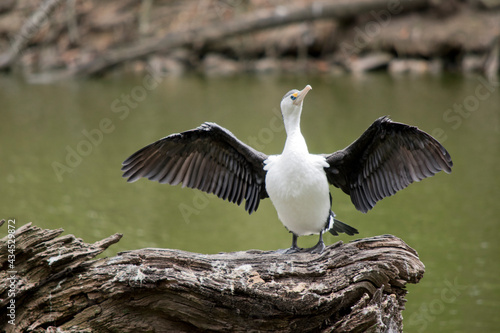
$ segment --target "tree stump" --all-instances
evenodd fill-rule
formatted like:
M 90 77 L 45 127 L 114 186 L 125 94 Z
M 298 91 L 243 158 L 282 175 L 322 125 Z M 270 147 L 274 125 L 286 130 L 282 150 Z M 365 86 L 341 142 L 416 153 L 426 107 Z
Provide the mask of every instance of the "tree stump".
M 339 242 L 328 246 L 321 255 L 304 253 L 288 255 L 267 251 L 254 250 L 206 255 L 177 250 L 149 248 L 122 252 L 111 258 L 93 259 L 121 238 L 122 234 L 116 234 L 93 244 L 88 244 L 72 235 L 61 236 L 62 229 L 53 230 L 41 229 L 29 223 L 15 228 L 0 241 L 0 329 L 9 332 L 44 332 L 48 331 L 81 332 L 193 332 L 201 331 L 344 332 L 401 332 L 406 290 L 405 283 L 418 283 L 424 272 L 424 267 L 416 252 L 400 239 L 390 234 L 357 240 L 347 243 Z M 9 251 L 15 243 L 14 258 Z

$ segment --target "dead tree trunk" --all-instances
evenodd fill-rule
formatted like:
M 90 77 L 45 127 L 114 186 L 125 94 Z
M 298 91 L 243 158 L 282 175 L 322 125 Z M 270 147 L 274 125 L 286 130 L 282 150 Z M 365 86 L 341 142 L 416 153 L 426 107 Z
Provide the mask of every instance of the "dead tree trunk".
M 294 23 L 328 18 L 333 19 L 342 19 L 351 18 L 361 13 L 387 8 L 388 0 L 344 0 L 332 2 L 317 2 L 299 7 L 281 7 L 277 9 L 265 10 L 240 16 L 228 22 L 222 22 L 218 21 L 211 24 L 197 27 L 184 31 L 170 32 L 159 38 L 155 38 L 120 49 L 112 50 L 86 62 L 78 65 L 68 74 L 80 76 L 94 75 L 120 63 L 149 55 L 156 52 L 167 52 L 180 47 L 198 47 L 234 36 L 286 25 Z M 405 10 L 423 7 L 428 4 L 428 0 L 414 0 L 405 4 Z
M 50 328 L 70 332 L 131 332 L 262 331 L 285 332 L 368 332 L 402 331 L 402 316 L 406 283 L 417 283 L 423 275 L 424 268 L 415 251 L 395 236 L 387 235 L 361 239 L 345 244 L 338 242 L 328 247 L 321 255 L 305 254 L 285 255 L 255 250 L 207 255 L 167 249 L 144 249 L 122 252 L 112 258 L 92 259 L 122 237 L 119 233 L 93 244 L 87 244 L 72 235 L 60 236 L 62 229 L 46 230 L 33 226 L 29 223 L 0 240 L 0 324 L 0 330 L 20 332 L 44 332 Z M 10 244 L 15 244 L 15 257 L 9 257 Z

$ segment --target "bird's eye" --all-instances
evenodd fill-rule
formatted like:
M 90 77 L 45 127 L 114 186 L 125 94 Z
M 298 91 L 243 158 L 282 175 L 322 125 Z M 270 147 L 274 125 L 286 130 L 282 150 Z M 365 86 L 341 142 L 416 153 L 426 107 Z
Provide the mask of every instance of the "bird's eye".
M 293 100 L 296 100 L 297 97 L 295 93 L 293 96 L 292 94 L 290 98 Z

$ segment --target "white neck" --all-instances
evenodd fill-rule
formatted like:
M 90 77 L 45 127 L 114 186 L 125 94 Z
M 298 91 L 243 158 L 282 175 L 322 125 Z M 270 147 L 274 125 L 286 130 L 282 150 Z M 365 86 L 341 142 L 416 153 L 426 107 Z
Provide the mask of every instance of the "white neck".
M 301 112 L 289 114 L 284 118 L 284 123 L 287 137 L 283 153 L 284 154 L 291 152 L 295 153 L 308 154 L 308 149 L 304 138 L 301 133 L 300 128 L 300 120 Z

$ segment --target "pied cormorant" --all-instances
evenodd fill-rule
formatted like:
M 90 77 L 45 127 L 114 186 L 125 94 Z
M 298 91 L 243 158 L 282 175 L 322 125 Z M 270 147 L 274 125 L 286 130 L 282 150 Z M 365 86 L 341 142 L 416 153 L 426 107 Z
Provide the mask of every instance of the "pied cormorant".
M 287 137 L 283 152 L 279 155 L 267 155 L 254 149 L 236 138 L 230 131 L 214 123 L 205 123 L 197 128 L 165 137 L 139 150 L 123 162 L 123 177 L 128 177 L 128 182 L 133 182 L 142 177 L 155 181 L 198 189 L 239 205 L 245 198 L 245 208 L 250 214 L 257 210 L 260 200 L 269 197 L 276 209 L 280 220 L 293 235 L 292 246 L 285 253 L 303 252 L 320 253 L 324 250 L 323 233 L 327 231 L 337 236 L 339 232 L 351 235 L 358 233 L 356 229 L 336 219 L 331 209 L 331 197 L 328 184 L 338 187 L 351 197 L 351 201 L 358 210 L 365 213 L 384 197 L 390 196 L 412 183 L 433 175 L 442 170 L 450 174 L 453 164 L 450 155 L 442 145 L 431 136 L 415 127 L 391 121 L 387 116 L 379 118 L 355 141 L 346 148 L 331 154 L 310 154 L 300 130 L 300 120 L 304 98 L 311 88 L 308 84 L 302 91 L 292 90 L 285 94 L 281 101 L 281 109 Z M 319 241 L 313 248 L 302 249 L 297 246 L 298 236 L 319 234 Z

